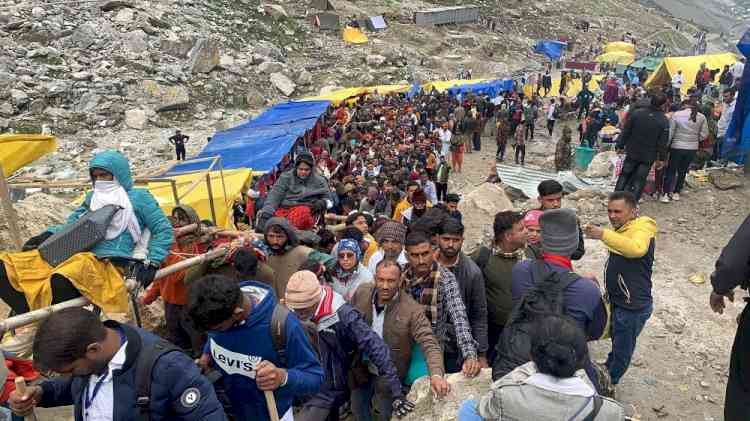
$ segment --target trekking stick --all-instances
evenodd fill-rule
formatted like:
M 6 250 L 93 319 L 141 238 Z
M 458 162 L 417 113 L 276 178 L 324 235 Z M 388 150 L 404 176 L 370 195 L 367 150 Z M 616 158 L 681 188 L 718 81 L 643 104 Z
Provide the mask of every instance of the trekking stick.
M 21 395 L 26 395 L 27 391 L 25 378 L 20 376 L 15 378 L 15 382 L 16 388 Z M 32 412 L 28 415 L 24 416 L 24 421 L 37 421 L 37 417 L 35 412 L 32 408 Z
M 275 398 L 272 391 L 264 391 L 264 393 L 271 421 L 280 421 L 277 409 L 276 404 Z

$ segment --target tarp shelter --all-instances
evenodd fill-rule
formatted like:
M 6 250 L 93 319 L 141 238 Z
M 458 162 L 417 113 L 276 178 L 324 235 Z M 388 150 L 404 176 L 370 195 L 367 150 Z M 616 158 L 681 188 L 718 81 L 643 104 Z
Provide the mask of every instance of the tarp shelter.
M 222 171 L 210 171 L 210 176 L 214 210 L 216 214 L 216 222 L 218 227 L 233 229 L 232 210 L 233 204 L 250 185 L 253 173 L 249 168 Z M 180 204 L 192 206 L 202 220 L 213 220 L 206 179 L 206 173 L 202 172 L 193 173 L 173 176 L 168 178 L 176 181 L 177 196 L 186 195 L 180 199 Z M 170 183 L 153 182 L 148 184 L 148 189 L 156 199 L 159 205 L 166 214 L 170 214 L 176 205 L 172 188 Z
M 342 35 L 344 41 L 348 43 L 357 44 L 363 44 L 369 42 L 368 38 L 360 29 L 347 26 L 344 29 Z
M 739 164 L 749 165 L 747 161 L 750 150 L 750 68 L 746 65 L 741 79 L 739 83 L 739 93 L 737 97 L 733 117 L 727 130 L 725 143 L 721 149 L 723 157 L 730 159 Z M 750 29 L 744 33 L 737 45 L 738 50 L 746 57 L 750 59 Z
M 632 64 L 635 60 L 635 56 L 633 54 L 625 52 L 610 52 L 597 56 L 594 60 L 601 63 L 619 64 L 622 65 L 628 65 Z
M 625 42 L 617 41 L 619 42 L 611 42 L 605 45 L 604 49 L 604 53 L 621 52 L 631 53 L 629 54 L 635 55 L 636 51 L 634 44 Z
M 329 101 L 334 105 L 339 105 L 345 101 L 355 102 L 362 96 L 373 93 L 376 91 L 380 94 L 399 93 L 408 92 L 410 85 L 378 85 L 380 86 L 360 87 L 347 88 L 312 97 L 303 98 L 303 101 Z
M 5 175 L 9 176 L 17 170 L 47 154 L 55 151 L 57 147 L 57 143 L 54 136 L 37 134 L 4 134 L 0 136 L 0 164 Z
M 677 57 L 666 57 L 658 68 L 651 75 L 645 84 L 648 87 L 664 85 L 671 83 L 672 76 L 682 69 L 683 82 L 682 94 L 687 94 L 688 90 L 692 87 L 701 64 L 704 62 L 709 69 L 723 69 L 725 65 L 733 65 L 737 60 L 737 56 L 732 53 L 709 54 L 708 55 Z M 716 74 L 716 81 L 718 79 L 720 72 Z
M 658 68 L 663 61 L 663 57 L 641 57 L 634 62 L 630 65 L 635 68 L 640 69 L 645 67 L 647 71 L 652 72 Z
M 448 88 L 448 92 L 452 95 L 464 95 L 468 93 L 481 94 L 486 94 L 493 98 L 498 96 L 502 93 L 513 89 L 513 81 L 510 79 L 504 79 L 502 80 L 491 80 L 489 81 L 452 87 Z
M 449 88 L 454 87 L 466 85 L 470 85 L 479 83 L 487 81 L 489 79 L 454 79 L 456 80 L 441 81 L 437 81 L 429 82 L 423 85 L 423 88 L 426 93 L 429 93 L 433 91 L 433 89 L 440 93 L 446 92 Z
M 550 40 L 540 40 L 534 47 L 534 52 L 540 54 L 544 55 L 553 61 L 557 61 L 560 59 L 567 44 L 563 42 Z
M 374 32 L 386 30 L 388 26 L 383 16 L 372 16 L 367 19 L 367 29 Z
M 307 101 L 305 102 L 288 102 L 275 105 L 254 119 L 215 134 L 212 139 L 195 158 L 196 160 L 220 156 L 223 169 L 251 168 L 257 171 L 271 171 L 291 149 L 297 139 L 315 126 L 319 118 L 329 107 L 331 101 Z M 211 163 L 207 161 L 193 163 L 189 160 L 170 169 L 168 175 L 207 169 Z
M 566 88 L 566 92 L 563 93 L 563 96 L 570 97 L 575 97 L 582 89 L 582 83 L 581 79 L 575 79 L 570 81 Z M 604 76 L 602 75 L 592 75 L 592 78 L 588 85 L 589 89 L 593 92 L 599 91 L 599 83 Z M 557 78 L 552 80 L 552 85 L 549 96 L 554 97 L 558 97 L 560 83 L 560 79 Z M 536 92 L 536 85 L 530 85 L 528 84 L 524 86 L 524 92 L 526 96 L 530 96 Z M 540 94 L 543 94 L 543 89 L 540 89 Z
M 338 30 L 340 26 L 339 16 L 333 13 L 317 13 L 314 18 L 316 26 L 318 26 L 320 30 Z

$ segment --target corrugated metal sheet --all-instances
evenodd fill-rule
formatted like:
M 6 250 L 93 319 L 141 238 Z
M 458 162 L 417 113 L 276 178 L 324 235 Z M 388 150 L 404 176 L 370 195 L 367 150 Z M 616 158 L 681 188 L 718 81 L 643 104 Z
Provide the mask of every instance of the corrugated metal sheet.
M 591 179 L 579 177 L 569 171 L 554 173 L 526 167 L 497 164 L 497 172 L 498 176 L 503 183 L 520 190 L 529 198 L 533 198 L 538 197 L 537 187 L 542 181 L 551 179 L 556 180 L 564 186 L 566 191 L 570 192 L 582 189 L 592 189 L 605 190 L 609 188 L 607 179 Z
M 414 20 L 417 25 L 433 25 L 454 24 L 476 22 L 479 18 L 480 8 L 476 6 L 456 6 L 452 7 L 446 7 L 426 9 L 415 12 Z

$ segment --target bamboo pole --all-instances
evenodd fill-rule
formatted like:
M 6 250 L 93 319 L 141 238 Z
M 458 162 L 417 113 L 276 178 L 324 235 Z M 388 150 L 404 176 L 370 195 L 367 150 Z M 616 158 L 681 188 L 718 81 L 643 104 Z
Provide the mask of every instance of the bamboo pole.
M 8 318 L 0 322 L 0 333 L 23 326 L 45 319 L 54 313 L 67 308 L 76 307 L 82 307 L 91 303 L 86 297 L 80 297 L 70 300 Z M 229 251 L 229 246 L 222 246 L 207 253 L 184 260 L 159 270 L 156 274 L 154 280 L 159 279 L 179 271 L 225 255 Z
M 279 417 L 276 404 L 275 398 L 272 391 L 264 391 L 264 393 L 271 421 L 279 421 Z
M 0 199 L 6 218 L 11 235 L 11 237 L 17 250 L 21 250 L 23 244 L 22 240 L 16 212 L 12 205 L 10 197 L 10 193 L 2 165 L 0 165 Z

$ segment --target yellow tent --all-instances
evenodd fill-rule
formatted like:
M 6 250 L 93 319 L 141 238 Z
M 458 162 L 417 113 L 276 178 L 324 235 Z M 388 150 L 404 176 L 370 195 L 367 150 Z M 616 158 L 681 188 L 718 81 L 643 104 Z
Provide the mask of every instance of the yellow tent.
M 327 100 L 332 102 L 336 106 L 340 105 L 343 101 L 356 102 L 359 96 L 373 93 L 376 91 L 380 94 L 398 93 L 402 93 L 406 92 L 410 89 L 410 85 L 379 85 L 379 86 L 347 88 L 312 97 L 303 98 L 301 101 Z
M 343 31 L 343 37 L 344 41 L 348 43 L 359 44 L 368 43 L 368 38 L 360 29 L 346 26 Z
M 223 170 L 223 185 L 221 171 L 210 171 L 211 181 L 211 187 L 217 226 L 225 228 L 233 228 L 232 207 L 235 201 L 241 197 L 242 192 L 246 191 L 253 177 L 253 172 L 249 169 Z M 212 214 L 205 174 L 205 171 L 168 177 L 177 183 L 177 194 L 180 198 L 180 204 L 189 205 L 196 211 L 201 219 L 212 220 Z M 172 209 L 176 206 L 171 185 L 170 183 L 150 182 L 147 187 L 154 196 L 162 209 L 167 215 L 171 214 Z
M 0 136 L 0 164 L 6 177 L 10 175 L 27 164 L 36 160 L 48 153 L 55 152 L 57 145 L 56 140 L 54 136 L 37 134 L 35 135 L 21 134 L 4 134 Z
M 458 79 L 460 80 L 436 81 L 426 83 L 422 85 L 423 90 L 428 93 L 435 89 L 440 93 L 444 92 L 450 88 L 458 86 L 480 83 L 489 80 L 487 79 L 474 79 L 464 80 Z
M 582 83 L 581 79 L 574 79 L 569 82 L 563 96 L 568 97 L 574 97 L 578 95 L 582 89 Z M 590 81 L 588 86 L 590 91 L 594 92 L 599 90 L 599 83 L 604 76 L 602 75 L 592 75 L 592 80 Z M 560 80 L 559 78 L 552 80 L 552 85 L 549 97 L 557 97 L 559 92 Z M 526 96 L 530 96 L 536 92 L 536 85 L 530 85 L 528 84 L 524 86 L 524 92 Z M 543 94 L 543 89 L 540 89 L 540 94 Z
M 619 42 L 610 42 L 604 46 L 604 53 L 621 52 L 626 52 L 635 55 L 636 50 L 635 49 L 635 45 L 631 43 L 623 42 L 617 41 Z
M 632 64 L 635 60 L 635 55 L 627 52 L 607 52 L 595 58 L 595 61 L 602 63 L 618 64 L 623 65 L 628 65 Z
M 673 75 L 682 69 L 683 81 L 682 93 L 687 95 L 687 92 L 694 84 L 695 79 L 701 64 L 705 63 L 707 68 L 722 70 L 725 65 L 733 65 L 737 60 L 737 56 L 732 53 L 721 53 L 708 55 L 677 57 L 666 57 L 661 64 L 651 75 L 645 84 L 648 87 L 670 84 Z M 720 72 L 717 72 L 715 78 L 719 77 Z

